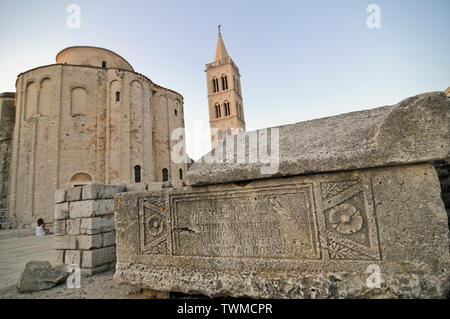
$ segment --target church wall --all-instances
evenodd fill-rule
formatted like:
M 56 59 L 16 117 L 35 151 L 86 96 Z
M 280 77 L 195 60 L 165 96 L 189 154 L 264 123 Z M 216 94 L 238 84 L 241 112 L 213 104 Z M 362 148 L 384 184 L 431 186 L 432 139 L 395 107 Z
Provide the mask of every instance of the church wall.
M 12 139 L 14 124 L 15 113 L 14 98 L 14 93 L 4 93 L 0 95 L 0 218 L 2 221 L 2 229 L 6 224 L 7 222 L 6 218 L 6 214 L 8 206 L 7 199 L 8 193 L 10 158 L 11 155 Z
M 43 218 L 47 223 L 53 220 L 54 193 L 56 189 L 91 183 L 102 184 L 130 184 L 135 182 L 135 166 L 140 166 L 141 183 L 150 183 L 162 179 L 162 168 L 166 167 L 169 171 L 178 171 L 173 176 L 179 179 L 178 169 L 182 168 L 185 174 L 185 163 L 176 165 L 171 163 L 169 134 L 176 127 L 184 126 L 184 118 L 181 110 L 182 96 L 174 92 L 157 86 L 140 74 L 122 70 L 58 64 L 31 70 L 20 75 L 17 82 L 18 104 L 16 111 L 16 130 L 11 168 L 13 178 L 11 180 L 10 219 L 16 221 L 13 227 L 25 225 L 34 225 L 38 218 Z M 165 96 L 167 103 L 159 101 L 154 95 Z M 172 115 L 175 107 L 179 108 L 177 116 Z M 116 92 L 120 92 L 120 98 L 116 102 Z M 157 128 L 153 128 L 153 122 L 158 123 Z M 159 174 L 154 173 L 157 166 Z M 164 145 L 153 145 L 160 142 Z M 179 102 L 177 107 L 175 97 Z

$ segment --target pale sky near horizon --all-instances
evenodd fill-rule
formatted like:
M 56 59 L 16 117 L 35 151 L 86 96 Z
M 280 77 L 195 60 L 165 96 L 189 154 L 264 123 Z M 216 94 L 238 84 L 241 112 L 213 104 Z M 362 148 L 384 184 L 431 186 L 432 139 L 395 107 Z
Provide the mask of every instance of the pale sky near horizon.
M 181 1 L 112 1 L 100 0 L 8 1 L 0 0 L 0 37 L 2 41 L 0 53 L 0 92 L 15 91 L 15 81 L 18 74 L 34 67 L 55 63 L 55 56 L 63 48 L 75 45 L 89 45 L 107 48 L 121 55 L 139 72 L 150 78 L 155 83 L 183 94 L 189 156 L 196 159 L 209 149 L 208 143 L 200 142 L 189 131 L 201 124 L 207 135 L 209 129 L 205 72 L 205 64 L 212 62 L 217 39 L 217 25 L 222 24 L 222 35 L 228 52 L 240 70 L 247 130 L 280 125 L 396 103 L 407 97 L 426 92 L 445 90 L 450 84 L 450 0 L 434 0 L 308 1 L 203 0 Z M 366 24 L 368 4 L 378 4 L 381 10 L 381 29 L 369 29 Z M 68 5 L 74 3 L 81 7 L 81 28 L 69 29 L 66 25 Z

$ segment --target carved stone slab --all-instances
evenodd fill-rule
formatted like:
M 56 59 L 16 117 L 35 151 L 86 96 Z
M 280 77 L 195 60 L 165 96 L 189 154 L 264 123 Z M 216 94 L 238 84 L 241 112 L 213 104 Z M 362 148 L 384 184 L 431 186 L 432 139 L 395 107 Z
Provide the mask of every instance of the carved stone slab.
M 238 296 L 286 298 L 331 297 L 362 297 L 375 292 L 367 285 L 368 269 L 374 265 L 381 270 L 382 285 L 374 291 L 380 295 L 393 294 L 398 297 L 443 297 L 448 289 L 448 233 L 446 212 L 439 196 L 439 183 L 433 167 L 427 164 L 256 181 L 246 185 L 227 184 L 119 194 L 116 198 L 117 264 L 115 277 L 117 281 L 155 290 L 205 294 L 211 296 Z
M 408 98 L 394 105 L 354 112 L 240 134 L 227 139 L 224 143 L 217 146 L 214 152 L 209 153 L 192 165 L 186 175 L 186 182 L 190 185 L 202 185 L 262 179 L 279 176 L 288 176 L 347 170 L 362 169 L 392 165 L 402 165 L 450 158 L 450 98 L 443 92 L 430 92 Z

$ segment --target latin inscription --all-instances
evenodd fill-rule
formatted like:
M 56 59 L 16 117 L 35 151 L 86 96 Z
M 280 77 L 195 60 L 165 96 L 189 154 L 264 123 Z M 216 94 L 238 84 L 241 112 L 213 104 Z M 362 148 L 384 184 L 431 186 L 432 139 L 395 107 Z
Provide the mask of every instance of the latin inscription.
M 312 201 L 312 188 L 306 185 L 287 188 L 282 192 L 268 188 L 246 192 L 226 191 L 220 194 L 208 195 L 200 200 L 195 196 L 189 199 L 185 196 L 172 199 L 173 230 L 173 251 L 175 255 L 203 256 L 244 257 L 288 258 L 303 258 L 307 259 L 318 258 L 315 210 Z

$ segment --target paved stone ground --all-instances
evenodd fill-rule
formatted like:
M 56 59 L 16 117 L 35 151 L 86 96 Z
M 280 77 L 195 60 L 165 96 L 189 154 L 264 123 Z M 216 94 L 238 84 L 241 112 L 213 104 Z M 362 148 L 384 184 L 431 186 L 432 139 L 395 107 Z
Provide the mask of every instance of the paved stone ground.
M 97 298 L 102 299 L 155 298 L 144 291 L 134 289 L 124 285 L 120 285 L 116 284 L 113 278 L 114 272 L 113 270 L 90 277 L 81 277 L 81 288 L 67 288 L 66 284 L 64 283 L 50 289 L 31 293 L 21 293 L 17 291 L 16 286 L 19 277 L 27 262 L 34 260 L 48 261 L 53 264 L 53 255 L 52 253 L 54 236 L 35 237 L 35 229 L 15 229 L 13 230 L 0 230 L 0 299 L 32 299 L 36 298 L 45 299 L 93 299 Z
M 81 288 L 70 288 L 64 283 L 50 289 L 29 293 L 21 293 L 17 291 L 16 284 L 19 277 L 27 262 L 34 260 L 48 261 L 53 264 L 53 255 L 52 253 L 54 236 L 36 237 L 34 229 L 23 229 L 19 230 L 0 230 L 0 299 L 140 299 L 169 298 L 167 293 L 161 293 L 133 288 L 126 285 L 118 285 L 114 280 L 114 269 L 91 277 L 81 277 Z M 172 293 L 170 298 L 197 298 L 197 296 L 186 296 L 182 294 Z
M 32 229 L 24 229 L 20 230 L 0 230 L 0 289 L 16 284 L 21 272 L 24 268 L 27 262 L 34 260 L 43 261 L 48 261 L 52 263 L 53 235 L 50 235 L 42 237 L 37 237 L 33 234 L 36 232 Z
M 129 286 L 116 284 L 113 278 L 114 270 L 109 271 L 90 277 L 81 277 L 81 288 L 68 288 L 66 284 L 64 283 L 49 289 L 35 292 L 25 293 L 19 293 L 14 285 L 0 290 L 0 299 L 139 299 L 150 298 L 139 290 L 133 290 L 128 287 Z

